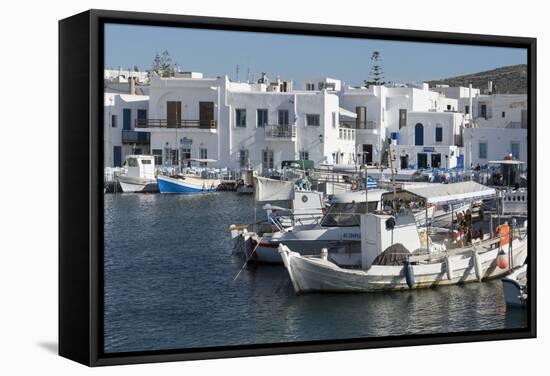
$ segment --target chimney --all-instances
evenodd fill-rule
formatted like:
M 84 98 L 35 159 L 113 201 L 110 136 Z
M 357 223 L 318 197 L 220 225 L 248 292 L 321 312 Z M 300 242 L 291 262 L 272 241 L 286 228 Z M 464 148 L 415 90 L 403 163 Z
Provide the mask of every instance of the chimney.
M 493 90 L 493 83 L 490 79 L 488 82 L 488 94 L 492 94 Z
M 128 78 L 129 88 L 129 94 L 131 95 L 135 95 L 135 79 L 134 77 L 130 77 Z

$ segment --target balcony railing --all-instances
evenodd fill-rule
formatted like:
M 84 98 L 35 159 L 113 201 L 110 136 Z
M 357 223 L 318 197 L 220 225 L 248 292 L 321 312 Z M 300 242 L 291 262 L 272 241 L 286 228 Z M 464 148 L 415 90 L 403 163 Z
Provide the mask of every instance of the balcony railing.
M 160 119 L 136 119 L 135 126 L 137 128 L 185 128 L 208 129 L 217 129 L 217 120 L 192 120 L 182 119 L 178 120 Z
M 150 142 L 150 133 L 148 132 L 139 132 L 132 130 L 122 130 L 122 143 L 145 144 L 149 144 Z
M 265 138 L 273 139 L 288 140 L 293 140 L 296 136 L 296 125 L 265 125 Z
M 357 129 L 363 129 L 374 130 L 376 129 L 376 125 L 374 121 L 363 121 L 365 122 L 361 122 L 357 123 L 356 128 Z

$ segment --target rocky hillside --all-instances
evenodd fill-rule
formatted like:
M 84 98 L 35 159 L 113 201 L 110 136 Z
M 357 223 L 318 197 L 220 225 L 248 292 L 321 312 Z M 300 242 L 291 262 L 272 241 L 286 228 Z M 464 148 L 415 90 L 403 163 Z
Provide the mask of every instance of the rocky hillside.
M 488 81 L 493 81 L 493 92 L 501 94 L 523 94 L 527 93 L 527 64 L 520 64 L 499 68 L 492 70 L 466 75 L 442 79 L 438 80 L 428 81 L 431 87 L 437 84 L 446 84 L 450 86 L 467 86 L 471 83 L 473 87 L 481 89 L 482 93 L 487 89 Z

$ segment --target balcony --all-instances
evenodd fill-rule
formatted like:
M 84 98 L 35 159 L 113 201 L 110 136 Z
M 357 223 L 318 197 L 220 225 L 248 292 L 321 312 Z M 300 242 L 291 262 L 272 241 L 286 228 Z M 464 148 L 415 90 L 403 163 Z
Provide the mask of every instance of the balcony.
M 158 119 L 136 119 L 135 128 L 159 128 L 178 129 L 182 128 L 187 129 L 202 129 L 213 130 L 217 129 L 217 120 L 192 120 L 182 119 L 178 120 Z
M 139 132 L 131 130 L 122 130 L 122 143 L 129 144 L 150 144 L 150 133 L 146 132 Z
M 265 139 L 268 140 L 294 141 L 296 138 L 296 125 L 265 125 Z

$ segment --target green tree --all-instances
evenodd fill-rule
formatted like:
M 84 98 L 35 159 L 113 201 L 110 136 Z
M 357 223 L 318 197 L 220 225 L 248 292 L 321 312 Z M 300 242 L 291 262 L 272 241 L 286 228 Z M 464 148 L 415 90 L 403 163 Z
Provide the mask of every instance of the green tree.
M 165 50 L 161 55 L 157 52 L 153 61 L 153 70 L 161 77 L 174 77 L 176 69 L 176 64 L 172 62 L 171 56 L 168 50 Z
M 370 61 L 371 59 L 371 64 L 370 75 L 369 80 L 364 80 L 364 82 L 367 86 L 372 85 L 384 85 L 385 83 L 383 79 L 383 72 L 381 64 L 382 59 L 380 52 L 374 51 L 371 56 Z

